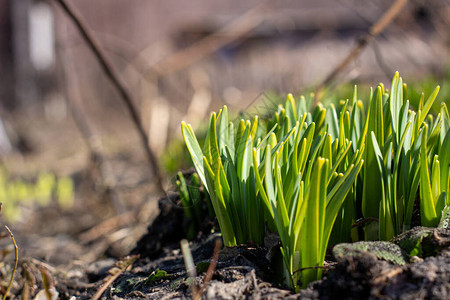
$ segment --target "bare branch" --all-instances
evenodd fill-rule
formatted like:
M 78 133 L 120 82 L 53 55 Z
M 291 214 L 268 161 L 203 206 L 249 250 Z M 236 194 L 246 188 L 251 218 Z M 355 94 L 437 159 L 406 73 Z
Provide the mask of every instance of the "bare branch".
M 260 12 L 267 6 L 264 2 L 254 7 L 219 30 L 209 35 L 193 45 L 174 54 L 161 61 L 152 67 L 153 74 L 161 76 L 172 74 L 185 68 L 209 54 L 214 52 L 248 34 L 258 26 L 265 19 Z
M 161 175 L 159 169 L 156 157 L 150 148 L 148 139 L 137 111 L 133 103 L 134 103 L 131 95 L 125 87 L 113 65 L 104 53 L 99 44 L 91 33 L 90 30 L 78 12 L 65 0 L 56 0 L 60 5 L 69 18 L 73 21 L 78 30 L 89 47 L 94 54 L 103 70 L 115 88 L 116 88 L 128 110 L 141 140 L 142 145 L 146 153 L 147 158 L 150 164 L 151 171 L 156 178 L 157 187 L 161 195 L 165 193 L 163 188 Z
M 139 258 L 139 255 L 130 255 L 116 262 L 115 265 L 107 272 L 110 274 L 105 280 L 104 284 L 103 284 L 92 298 L 92 300 L 96 300 L 100 299 L 103 294 L 110 285 L 124 272 Z
M 316 89 L 314 98 L 314 102 L 313 106 L 315 106 L 320 98 L 320 94 L 324 87 L 331 83 L 356 57 L 360 54 L 363 49 L 391 23 L 400 12 L 406 4 L 407 4 L 408 0 L 396 0 L 392 5 L 382 16 L 369 30 L 358 42 L 351 51 L 342 61 L 337 67 L 335 67 L 322 83 L 320 83 Z

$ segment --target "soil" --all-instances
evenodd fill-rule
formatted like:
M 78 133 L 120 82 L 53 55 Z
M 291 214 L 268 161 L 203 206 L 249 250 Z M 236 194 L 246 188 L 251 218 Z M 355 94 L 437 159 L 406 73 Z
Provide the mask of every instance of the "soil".
M 141 255 L 135 262 L 124 271 L 107 287 L 101 299 L 188 299 L 192 298 L 193 286 L 202 291 L 202 299 L 389 299 L 450 299 L 450 264 L 449 229 L 443 229 L 434 235 L 441 245 L 446 238 L 446 246 L 435 256 L 415 260 L 402 266 L 379 259 L 372 253 L 362 252 L 357 256 L 343 256 L 336 262 L 328 262 L 323 280 L 311 283 L 306 289 L 296 294 L 276 284 L 268 248 L 243 245 L 232 248 L 222 248 L 218 254 L 217 265 L 212 274 L 211 280 L 204 286 L 205 274 L 212 260 L 216 240 L 221 236 L 213 231 L 204 233 L 200 232 L 197 238 L 189 243 L 197 270 L 197 276 L 188 276 L 178 242 L 186 232 L 183 229 L 183 215 L 176 194 L 159 200 L 160 213 L 130 253 Z M 65 272 L 49 265 L 45 266 L 51 277 L 60 299 L 71 299 L 72 295 L 79 299 L 90 299 L 104 285 L 118 261 L 111 258 L 106 258 L 84 267 L 75 267 Z M 33 275 L 38 273 L 43 264 L 39 261 L 30 259 L 25 263 Z M 16 294 L 23 292 L 24 277 L 20 275 L 16 279 L 15 290 Z M 39 276 L 35 276 L 37 286 L 41 286 Z M 125 258 L 122 262 L 127 263 Z

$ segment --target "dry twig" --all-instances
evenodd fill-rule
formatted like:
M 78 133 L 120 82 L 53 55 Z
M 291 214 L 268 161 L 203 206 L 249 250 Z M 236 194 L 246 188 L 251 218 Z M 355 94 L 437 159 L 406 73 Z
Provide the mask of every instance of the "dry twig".
M 174 73 L 183 69 L 194 63 L 207 55 L 212 53 L 248 34 L 258 26 L 264 19 L 264 17 L 261 13 L 267 5 L 263 1 L 262 3 L 254 7 L 222 28 L 189 47 L 178 52 L 162 60 L 151 68 L 151 73 L 144 77 L 155 75 L 164 76 Z
M 110 276 L 107 277 L 105 282 L 96 293 L 92 298 L 92 300 L 98 300 L 103 294 L 110 285 L 125 271 L 139 258 L 139 255 L 132 255 L 126 257 L 115 263 L 114 267 L 109 270 Z
M 66 100 L 74 122 L 80 133 L 90 152 L 91 161 L 95 164 L 98 169 L 100 175 L 103 192 L 109 196 L 117 214 L 123 213 L 123 205 L 119 196 L 116 190 L 116 180 L 111 163 L 102 155 L 102 143 L 100 137 L 89 123 L 88 117 L 83 108 L 82 100 L 79 91 L 76 87 L 78 86 L 78 79 L 73 70 L 75 66 L 73 56 L 70 49 L 60 52 L 60 58 L 63 71 L 64 79 L 66 82 Z
M 60 5 L 69 18 L 72 20 L 85 41 L 94 54 L 103 70 L 113 85 L 119 93 L 131 116 L 133 122 L 139 135 L 153 174 L 156 178 L 157 188 L 161 194 L 165 194 L 159 169 L 156 157 L 150 148 L 148 138 L 143 127 L 138 113 L 131 95 L 125 87 L 113 65 L 104 53 L 99 44 L 91 33 L 88 27 L 78 12 L 65 0 L 56 0 Z
M 392 5 L 372 27 L 370 27 L 369 31 L 361 38 L 359 40 L 352 50 L 342 61 L 338 66 L 333 69 L 331 73 L 327 76 L 323 82 L 319 84 L 315 91 L 314 102 L 313 106 L 315 106 L 320 98 L 320 94 L 324 87 L 331 83 L 336 77 L 339 74 L 360 54 L 362 50 L 380 34 L 395 18 L 401 11 L 406 4 L 407 4 L 408 0 L 396 0 Z
M 219 239 L 216 239 L 212 257 L 206 273 L 204 279 L 203 284 L 199 292 L 199 299 L 201 298 L 204 293 L 205 290 L 208 283 L 212 278 L 215 270 L 217 266 L 219 256 L 222 243 L 221 239 L 217 238 Z
M 79 239 L 82 244 L 86 244 L 96 240 L 109 233 L 131 222 L 136 219 L 136 213 L 132 212 L 127 212 L 122 214 L 121 214 L 105 220 L 91 228 L 84 233 L 80 234 Z

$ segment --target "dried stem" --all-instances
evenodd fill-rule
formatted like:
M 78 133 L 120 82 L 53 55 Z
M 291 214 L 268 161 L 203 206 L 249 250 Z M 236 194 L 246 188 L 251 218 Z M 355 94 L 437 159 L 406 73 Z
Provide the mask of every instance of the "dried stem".
M 3 297 L 3 300 L 5 300 L 10 290 L 14 279 L 15 273 L 17 269 L 18 263 L 18 247 L 15 240 L 14 236 L 11 230 L 5 224 L 5 227 L 8 232 L 9 233 L 14 245 L 15 251 L 15 259 L 14 266 L 10 280 L 10 281 Z
M 220 250 L 222 246 L 222 240 L 218 238 L 219 239 L 216 239 L 212 257 L 208 268 L 204 278 L 203 284 L 200 290 L 199 295 L 199 299 L 201 298 L 205 290 L 208 283 L 212 278 L 215 270 L 217 266 Z

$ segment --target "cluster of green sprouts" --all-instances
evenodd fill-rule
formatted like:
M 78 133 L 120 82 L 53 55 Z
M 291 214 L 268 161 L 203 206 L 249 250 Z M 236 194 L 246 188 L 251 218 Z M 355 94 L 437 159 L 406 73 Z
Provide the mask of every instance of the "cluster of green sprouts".
M 280 238 L 284 267 L 284 282 L 294 289 L 304 287 L 310 282 L 321 278 L 321 270 L 329 244 L 357 240 L 358 236 L 352 229 L 352 225 L 361 218 L 373 220 L 364 227 L 364 238 L 386 240 L 410 228 L 416 196 L 420 188 L 421 221 L 424 226 L 437 226 L 442 209 L 449 204 L 450 117 L 444 103 L 436 119 L 427 114 L 438 92 L 438 87 L 426 101 L 422 98 L 417 112 L 410 110 L 406 94 L 406 87 L 396 72 L 389 93 L 381 83 L 370 95 L 367 112 L 355 89 L 352 100 L 340 101 L 337 110 L 333 104 L 326 107 L 320 104 L 310 113 L 307 99 L 302 97 L 297 101 L 289 94 L 284 106 L 279 106 L 271 119 L 262 121 L 256 116 L 251 120 L 241 120 L 236 124 L 229 121 L 227 106 L 216 113 L 212 113 L 203 148 L 199 143 L 190 125 L 182 123 L 182 133 L 199 177 L 210 197 L 226 246 L 248 243 L 261 244 L 267 231 L 277 232 Z

